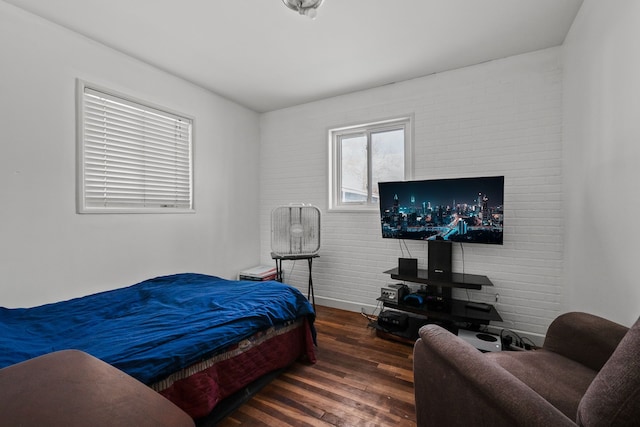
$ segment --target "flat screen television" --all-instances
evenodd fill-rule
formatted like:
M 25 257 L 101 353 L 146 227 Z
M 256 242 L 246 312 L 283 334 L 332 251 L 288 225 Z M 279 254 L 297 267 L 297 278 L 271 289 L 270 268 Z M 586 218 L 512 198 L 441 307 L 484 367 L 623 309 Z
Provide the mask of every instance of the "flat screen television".
M 494 244 L 503 244 L 503 220 L 504 176 L 484 177 L 384 182 L 378 183 L 382 237 L 387 238 L 422 240 L 443 240 L 455 242 Z

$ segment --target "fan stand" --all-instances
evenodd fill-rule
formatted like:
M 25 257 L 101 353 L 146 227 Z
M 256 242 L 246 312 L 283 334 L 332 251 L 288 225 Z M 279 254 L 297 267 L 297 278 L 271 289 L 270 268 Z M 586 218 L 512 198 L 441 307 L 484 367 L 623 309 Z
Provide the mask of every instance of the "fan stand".
M 316 310 L 315 299 L 313 287 L 312 274 L 312 263 L 313 259 L 319 257 L 319 254 L 302 254 L 298 255 L 294 254 L 283 255 L 279 255 L 271 251 L 271 257 L 275 260 L 276 264 L 276 281 L 283 282 L 283 277 L 282 260 L 299 260 L 306 259 L 308 262 L 309 273 L 308 286 L 308 290 L 307 299 L 311 301 L 315 312 Z

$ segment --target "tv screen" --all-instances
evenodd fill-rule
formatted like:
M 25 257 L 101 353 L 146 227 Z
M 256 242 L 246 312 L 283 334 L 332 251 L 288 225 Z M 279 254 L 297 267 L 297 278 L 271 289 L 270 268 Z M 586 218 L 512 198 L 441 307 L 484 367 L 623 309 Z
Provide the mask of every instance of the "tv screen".
M 379 182 L 380 215 L 383 238 L 423 240 L 444 240 L 456 242 L 495 244 L 503 244 L 503 216 L 504 176 L 488 177 L 464 178 L 409 181 Z

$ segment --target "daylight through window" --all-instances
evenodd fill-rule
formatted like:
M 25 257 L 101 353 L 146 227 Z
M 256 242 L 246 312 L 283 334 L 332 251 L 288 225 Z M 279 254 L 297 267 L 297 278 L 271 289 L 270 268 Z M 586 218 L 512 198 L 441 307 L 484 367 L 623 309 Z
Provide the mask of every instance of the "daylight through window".
M 330 130 L 331 158 L 330 208 L 336 210 L 364 210 L 377 209 L 378 197 L 378 182 L 391 181 L 401 181 L 410 178 L 412 174 L 411 159 L 411 143 L 410 118 L 403 118 L 375 123 Z

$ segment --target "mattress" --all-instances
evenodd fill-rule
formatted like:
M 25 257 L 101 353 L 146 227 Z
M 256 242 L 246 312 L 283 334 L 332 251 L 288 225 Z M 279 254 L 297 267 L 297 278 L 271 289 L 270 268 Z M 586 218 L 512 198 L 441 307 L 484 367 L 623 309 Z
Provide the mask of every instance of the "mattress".
M 0 368 L 58 350 L 77 349 L 90 354 L 118 368 L 144 383 L 149 384 L 164 380 L 167 376 L 215 356 L 259 332 L 285 325 L 295 319 L 306 319 L 310 333 L 314 337 L 313 321 L 315 316 L 312 306 L 297 289 L 279 282 L 232 281 L 213 276 L 189 273 L 152 278 L 132 286 L 38 307 L 14 309 L 0 308 Z
M 290 365 L 298 360 L 312 363 L 316 362 L 315 350 L 309 320 L 299 319 L 288 324 L 262 331 L 230 347 L 226 350 L 170 375 L 166 378 L 152 384 L 150 386 L 196 419 L 207 416 L 223 399 L 227 398 L 264 375 Z

